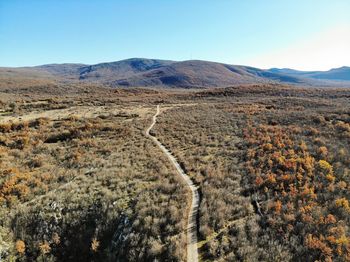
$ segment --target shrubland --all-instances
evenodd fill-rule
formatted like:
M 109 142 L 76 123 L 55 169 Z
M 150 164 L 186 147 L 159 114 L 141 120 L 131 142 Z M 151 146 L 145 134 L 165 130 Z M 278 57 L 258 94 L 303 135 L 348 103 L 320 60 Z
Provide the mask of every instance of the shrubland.
M 142 108 L 143 114 L 129 113 L 123 110 L 107 112 L 91 118 L 80 115 L 73 115 L 62 118 L 39 118 L 31 120 L 0 124 L 0 211 L 1 217 L 0 228 L 1 258 L 6 260 L 31 261 L 142 261 L 165 260 L 171 257 L 173 262 L 183 260 L 184 256 L 185 237 L 184 233 L 188 193 L 184 185 L 159 149 L 144 135 L 144 131 L 150 123 L 154 108 Z
M 195 105 L 165 110 L 155 129 L 156 134 L 174 153 L 187 171 L 197 183 L 201 191 L 200 216 L 199 215 L 200 253 L 203 259 L 213 261 L 349 261 L 349 244 L 350 236 L 348 230 L 349 194 L 349 136 L 350 112 L 348 96 L 349 90 L 295 90 L 284 87 L 273 92 L 271 87 L 250 87 L 245 94 L 243 88 L 230 88 L 221 90 L 203 91 L 194 95 Z
M 10 261 L 186 261 L 186 227 L 190 193 L 168 160 L 145 134 L 158 103 L 162 110 L 152 132 L 173 154 L 198 187 L 200 198 L 198 222 L 199 256 L 204 261 L 349 261 L 350 240 L 349 227 L 350 198 L 349 193 L 350 89 L 318 89 L 271 85 L 256 85 L 200 90 L 111 89 L 93 86 L 73 86 L 52 83 L 29 82 L 22 80 L 28 84 L 18 89 L 0 84 L 0 259 Z

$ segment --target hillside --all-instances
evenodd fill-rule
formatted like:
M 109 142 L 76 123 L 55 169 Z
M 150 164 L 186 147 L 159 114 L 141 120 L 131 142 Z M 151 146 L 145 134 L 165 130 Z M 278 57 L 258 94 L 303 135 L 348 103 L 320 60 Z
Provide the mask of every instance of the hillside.
M 0 78 L 8 82 L 22 78 L 29 79 L 49 79 L 67 82 L 78 82 L 100 84 L 111 87 L 172 87 L 188 88 L 221 87 L 234 86 L 244 84 L 254 84 L 281 83 L 306 86 L 350 86 L 350 67 L 344 67 L 323 72 L 314 71 L 310 72 L 299 71 L 291 69 L 279 69 L 275 68 L 266 70 L 245 66 L 232 65 L 214 62 L 195 60 L 182 61 L 180 62 L 165 60 L 136 58 L 114 62 L 100 63 L 95 65 L 73 64 L 51 64 L 33 67 L 13 68 L 0 68 Z
M 247 71 L 244 67 L 232 66 L 218 63 L 194 60 L 194 61 L 175 62 L 155 69 L 149 70 L 146 72 L 139 73 L 127 78 L 117 80 L 111 83 L 114 86 L 158 86 L 181 87 L 215 87 L 242 84 L 267 82 L 269 80 Z

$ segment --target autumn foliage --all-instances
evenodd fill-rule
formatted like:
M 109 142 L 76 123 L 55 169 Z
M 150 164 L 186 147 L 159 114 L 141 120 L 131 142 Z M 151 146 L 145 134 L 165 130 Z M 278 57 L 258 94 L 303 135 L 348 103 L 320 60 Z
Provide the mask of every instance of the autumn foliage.
M 16 251 L 20 254 L 24 254 L 25 252 L 25 243 L 21 240 L 17 240 L 15 245 L 16 249 Z
M 310 152 L 306 143 L 294 132 L 292 127 L 286 128 L 276 126 L 261 125 L 246 129 L 244 134 L 249 149 L 246 154 L 247 160 L 246 166 L 252 186 L 251 190 L 256 193 L 266 225 L 274 230 L 277 239 L 282 242 L 296 240 L 303 244 L 306 253 L 315 260 L 328 261 L 338 258 L 348 261 L 350 257 L 350 233 L 344 223 L 348 218 L 350 207 L 347 194 L 343 194 L 344 190 L 348 188 L 346 182 L 336 176 L 332 164 L 327 160 L 328 150 L 325 146 L 320 147 L 317 153 Z

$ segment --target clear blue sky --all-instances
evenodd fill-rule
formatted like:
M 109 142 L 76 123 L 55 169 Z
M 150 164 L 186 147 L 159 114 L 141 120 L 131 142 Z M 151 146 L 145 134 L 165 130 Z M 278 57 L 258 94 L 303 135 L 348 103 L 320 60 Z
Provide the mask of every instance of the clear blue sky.
M 107 61 L 114 61 L 132 57 L 142 57 L 178 60 L 197 59 L 239 64 L 264 65 L 259 62 L 265 56 L 279 50 L 284 50 L 326 30 L 342 26 L 350 26 L 350 0 L 344 0 L 208 0 L 59 0 L 0 0 L 0 66 L 25 66 L 52 63 L 75 62 L 90 64 Z

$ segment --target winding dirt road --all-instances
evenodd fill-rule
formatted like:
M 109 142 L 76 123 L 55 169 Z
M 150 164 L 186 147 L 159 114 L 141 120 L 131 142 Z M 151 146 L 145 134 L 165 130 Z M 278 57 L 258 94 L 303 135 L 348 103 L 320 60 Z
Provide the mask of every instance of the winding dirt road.
M 160 108 L 157 104 L 157 111 L 153 118 L 152 124 L 150 126 L 146 131 L 146 135 L 150 137 L 160 148 L 165 154 L 174 166 L 175 166 L 178 173 L 186 183 L 191 191 L 192 195 L 191 207 L 188 215 L 187 232 L 187 262 L 198 262 L 197 236 L 197 222 L 196 217 L 197 219 L 199 200 L 199 196 L 197 188 L 193 183 L 189 176 L 186 174 L 179 164 L 176 159 L 166 147 L 154 136 L 150 134 L 150 131 L 156 123 L 157 117 L 160 112 Z

